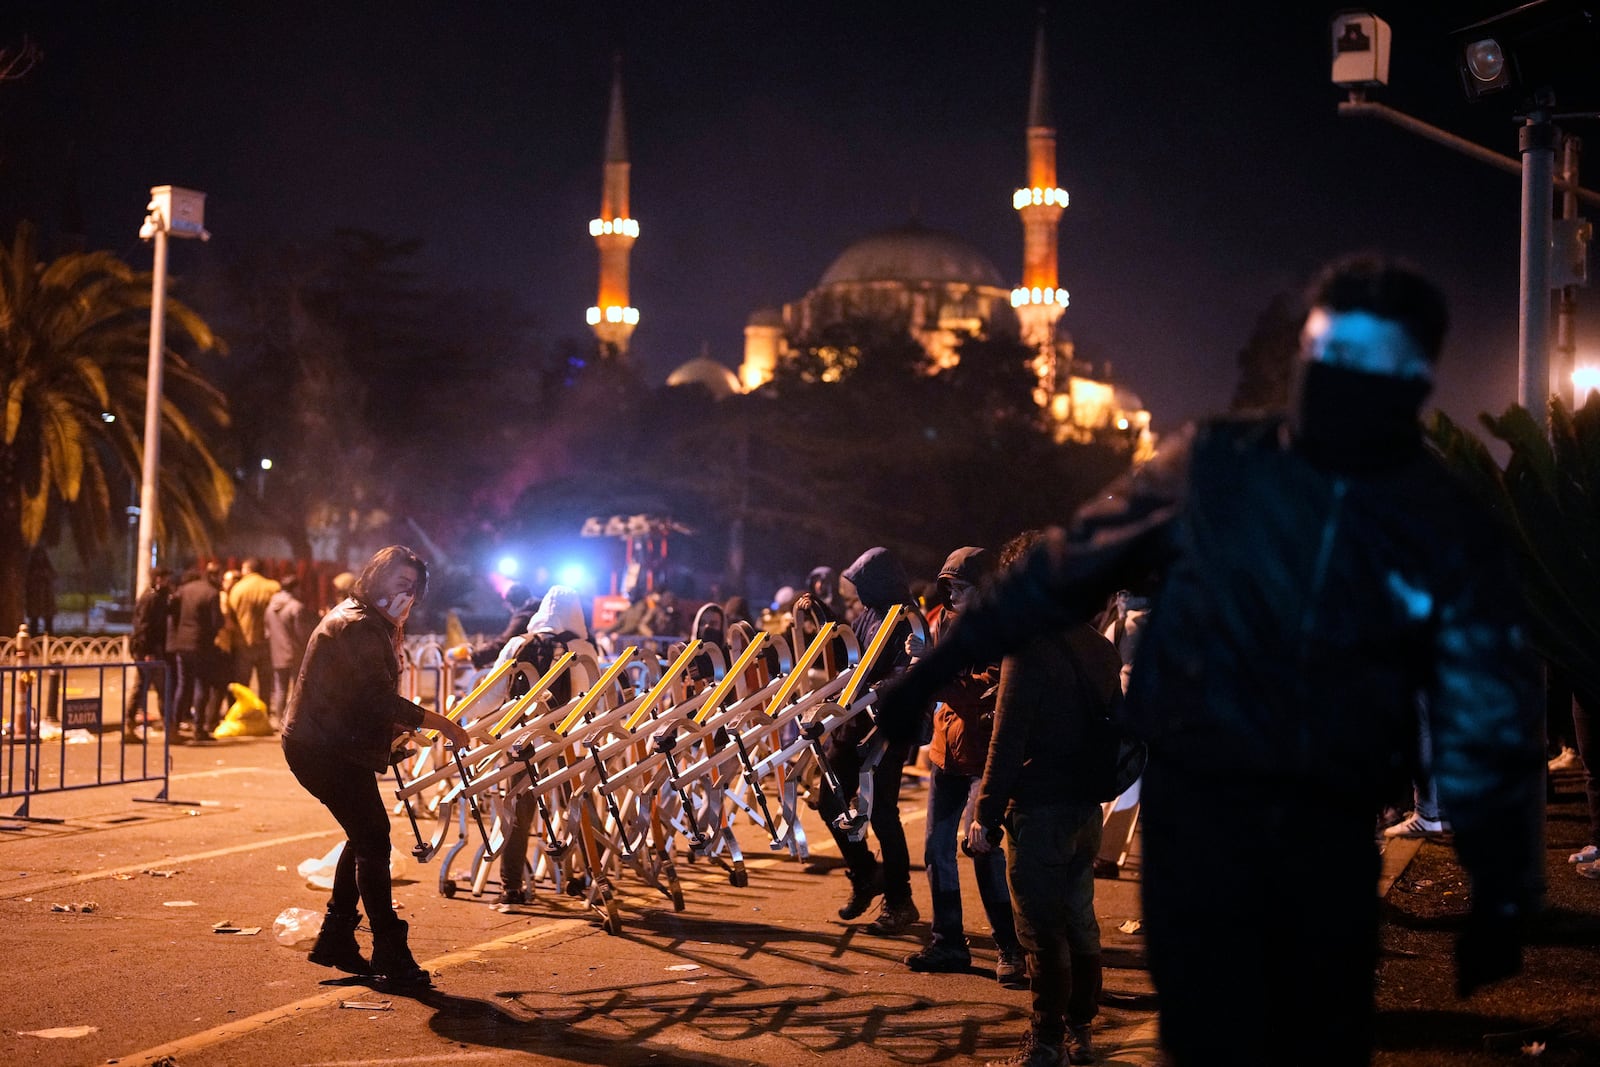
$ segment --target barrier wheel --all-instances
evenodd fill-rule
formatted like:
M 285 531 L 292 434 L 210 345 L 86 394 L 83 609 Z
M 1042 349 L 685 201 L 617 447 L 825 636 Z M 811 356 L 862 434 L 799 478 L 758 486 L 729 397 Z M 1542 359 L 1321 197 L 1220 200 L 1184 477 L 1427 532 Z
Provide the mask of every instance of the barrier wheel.
M 742 869 L 736 869 L 729 872 L 729 882 L 731 886 L 739 888 L 744 888 L 748 886 L 748 874 L 746 870 Z
M 441 881 L 440 890 L 443 896 L 447 898 L 454 898 L 457 892 L 457 886 L 454 879 Z

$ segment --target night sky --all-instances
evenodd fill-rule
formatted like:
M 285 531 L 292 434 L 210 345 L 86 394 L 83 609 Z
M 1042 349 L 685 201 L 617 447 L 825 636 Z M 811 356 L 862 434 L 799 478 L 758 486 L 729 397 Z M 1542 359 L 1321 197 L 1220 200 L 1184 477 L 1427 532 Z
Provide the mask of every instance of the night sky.
M 150 254 L 136 239 L 149 186 L 169 182 L 206 191 L 210 246 L 188 242 L 174 252 L 175 272 L 233 246 L 318 235 L 343 225 L 425 240 L 424 268 L 443 285 L 485 286 L 517 293 L 551 337 L 583 335 L 598 262 L 586 224 L 598 211 L 604 118 L 613 52 L 623 52 L 635 216 L 643 228 L 633 256 L 632 301 L 643 313 L 633 352 L 656 378 L 702 350 L 736 367 L 750 311 L 801 296 L 852 240 L 911 218 L 963 236 L 987 252 L 1010 282 L 1020 275 L 1021 230 L 1009 201 L 1024 177 L 1024 125 L 1037 4 L 1015 0 L 977 4 L 698 2 L 610 3 L 86 3 L 56 0 L 0 13 L 5 45 L 29 32 L 45 56 L 26 80 L 0 85 L 0 203 L 6 222 L 27 213 L 49 230 L 76 229 L 144 267 Z M 1414 257 L 1449 289 L 1456 314 L 1437 400 L 1459 418 L 1515 399 L 1519 181 L 1378 122 L 1339 119 L 1328 73 L 1328 9 L 1294 2 L 1053 4 L 1047 14 L 1061 180 L 1073 199 L 1061 227 L 1063 285 L 1073 294 L 1066 320 L 1084 358 L 1107 362 L 1153 411 L 1158 431 L 1227 403 L 1236 353 L 1275 291 L 1298 288 L 1317 263 L 1344 250 L 1378 247 Z M 1391 84 L 1379 99 L 1512 155 L 1517 149 L 1509 103 L 1465 104 L 1443 32 L 1509 3 L 1380 5 L 1396 32 Z M 1585 308 L 1579 344 L 1600 356 L 1600 319 Z

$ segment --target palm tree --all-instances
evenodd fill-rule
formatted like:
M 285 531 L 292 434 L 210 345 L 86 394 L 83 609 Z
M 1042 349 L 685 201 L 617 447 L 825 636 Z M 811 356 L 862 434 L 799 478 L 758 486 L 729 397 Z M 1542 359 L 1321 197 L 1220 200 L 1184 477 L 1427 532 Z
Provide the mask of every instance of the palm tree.
M 142 445 L 151 280 L 107 252 L 74 253 L 41 263 L 31 225 L 21 224 L 8 247 L 0 246 L 0 517 L 0 634 L 13 632 L 22 618 L 24 562 L 54 514 L 64 517 L 82 555 L 104 548 L 111 534 L 110 477 L 138 478 Z M 203 379 L 179 351 L 169 347 L 165 357 L 158 540 L 199 549 L 208 546 L 210 532 L 226 514 L 233 497 L 233 483 L 213 454 L 204 433 L 229 422 L 224 397 Z M 202 351 L 219 347 L 208 326 L 191 308 L 168 300 L 168 333 Z
M 1502 521 L 1517 554 L 1531 622 L 1531 643 L 1547 661 L 1564 672 L 1581 692 L 1600 695 L 1600 396 L 1591 392 L 1583 406 L 1572 412 L 1558 397 L 1550 401 L 1548 430 L 1540 427 L 1527 409 L 1513 405 L 1501 416 L 1480 415 L 1481 425 L 1510 451 L 1503 466 L 1480 439 L 1439 412 L 1430 430 L 1431 442 L 1472 493 Z

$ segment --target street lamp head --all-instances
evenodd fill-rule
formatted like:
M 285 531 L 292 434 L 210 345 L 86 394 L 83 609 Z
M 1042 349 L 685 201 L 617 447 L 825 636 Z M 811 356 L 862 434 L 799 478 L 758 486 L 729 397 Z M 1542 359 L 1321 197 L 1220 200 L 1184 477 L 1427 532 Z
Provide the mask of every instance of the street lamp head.
M 1597 88 L 1592 72 L 1600 55 L 1600 4 L 1592 0 L 1534 0 L 1455 31 L 1451 36 L 1459 77 L 1469 102 L 1510 90 L 1520 99 L 1537 103 L 1541 95 L 1593 97 Z M 1597 102 L 1592 98 L 1574 101 L 1587 108 Z

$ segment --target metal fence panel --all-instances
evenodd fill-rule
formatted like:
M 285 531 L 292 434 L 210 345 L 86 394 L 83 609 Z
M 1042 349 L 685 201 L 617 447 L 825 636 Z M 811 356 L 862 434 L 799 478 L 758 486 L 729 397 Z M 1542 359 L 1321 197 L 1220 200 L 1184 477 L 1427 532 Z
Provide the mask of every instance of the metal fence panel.
M 89 664 L 47 663 L 34 666 L 0 667 L 0 799 L 21 798 L 13 818 L 31 819 L 30 804 L 35 795 L 143 782 L 162 782 L 164 795 L 169 769 L 169 731 L 162 731 L 158 745 L 155 732 L 147 727 L 143 732 L 144 743 L 132 740 L 126 727 L 144 724 L 126 721 L 129 694 L 141 689 L 140 705 L 133 714 L 144 719 L 151 695 L 157 695 L 160 707 L 170 708 L 174 682 L 164 661 Z M 139 684 L 142 675 L 154 692 L 146 695 Z

